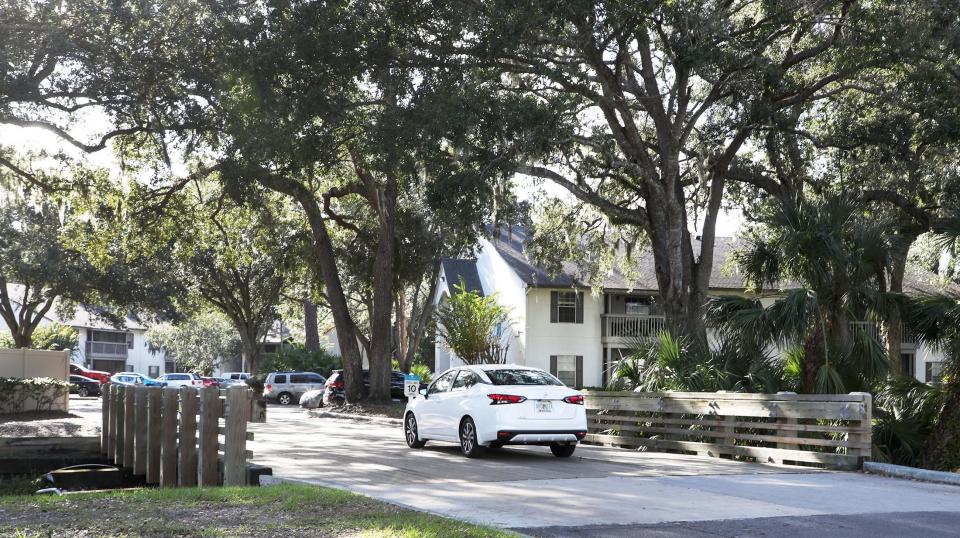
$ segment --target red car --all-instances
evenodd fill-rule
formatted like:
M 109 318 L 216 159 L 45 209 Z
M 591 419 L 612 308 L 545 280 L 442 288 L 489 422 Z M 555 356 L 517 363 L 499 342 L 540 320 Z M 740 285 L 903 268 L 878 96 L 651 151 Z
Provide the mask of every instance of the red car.
M 91 370 L 74 363 L 70 363 L 70 374 L 74 375 L 78 375 L 97 380 L 101 385 L 109 383 L 111 374 L 107 372 Z
M 220 388 L 220 380 L 216 378 L 212 377 L 202 377 L 203 387 L 209 387 Z

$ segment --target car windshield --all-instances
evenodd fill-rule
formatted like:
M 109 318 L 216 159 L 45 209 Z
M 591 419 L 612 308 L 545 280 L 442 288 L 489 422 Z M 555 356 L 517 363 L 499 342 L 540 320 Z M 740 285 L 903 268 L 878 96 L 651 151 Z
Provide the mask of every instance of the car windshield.
M 485 370 L 486 374 L 494 385 L 539 385 L 564 386 L 560 381 L 545 372 L 539 370 L 517 369 L 498 369 L 494 370 Z

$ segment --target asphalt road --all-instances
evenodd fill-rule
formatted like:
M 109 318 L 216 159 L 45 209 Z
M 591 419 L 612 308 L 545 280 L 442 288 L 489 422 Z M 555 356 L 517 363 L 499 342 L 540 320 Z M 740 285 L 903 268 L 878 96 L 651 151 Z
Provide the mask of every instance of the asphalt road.
M 423 450 L 411 450 L 405 445 L 400 427 L 307 416 L 300 409 L 270 406 L 267 423 L 250 425 L 257 438 L 247 446 L 254 451 L 254 461 L 273 467 L 274 477 L 340 487 L 420 510 L 517 530 L 535 536 L 790 536 L 943 535 L 957 536 L 960 528 L 960 487 L 919 483 L 856 473 L 806 471 L 789 467 L 743 463 L 714 459 L 581 446 L 570 460 L 555 459 L 545 447 L 509 448 L 493 451 L 477 461 L 463 458 L 457 446 L 431 443 Z

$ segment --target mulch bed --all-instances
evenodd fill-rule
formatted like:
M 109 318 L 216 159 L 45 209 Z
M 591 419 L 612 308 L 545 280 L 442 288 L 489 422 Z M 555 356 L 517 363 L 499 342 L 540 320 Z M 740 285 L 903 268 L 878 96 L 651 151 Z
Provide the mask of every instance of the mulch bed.
M 29 412 L 0 415 L 0 437 L 33 437 L 96 436 L 100 434 L 100 427 L 88 418 L 62 411 L 33 411 Z

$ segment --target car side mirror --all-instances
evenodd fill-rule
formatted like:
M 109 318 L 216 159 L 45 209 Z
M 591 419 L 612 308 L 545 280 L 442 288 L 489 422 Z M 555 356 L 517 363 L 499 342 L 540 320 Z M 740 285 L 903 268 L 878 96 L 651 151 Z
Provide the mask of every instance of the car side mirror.
M 418 391 L 420 395 L 423 395 L 425 399 L 427 396 L 427 390 L 428 389 L 424 388 Z

